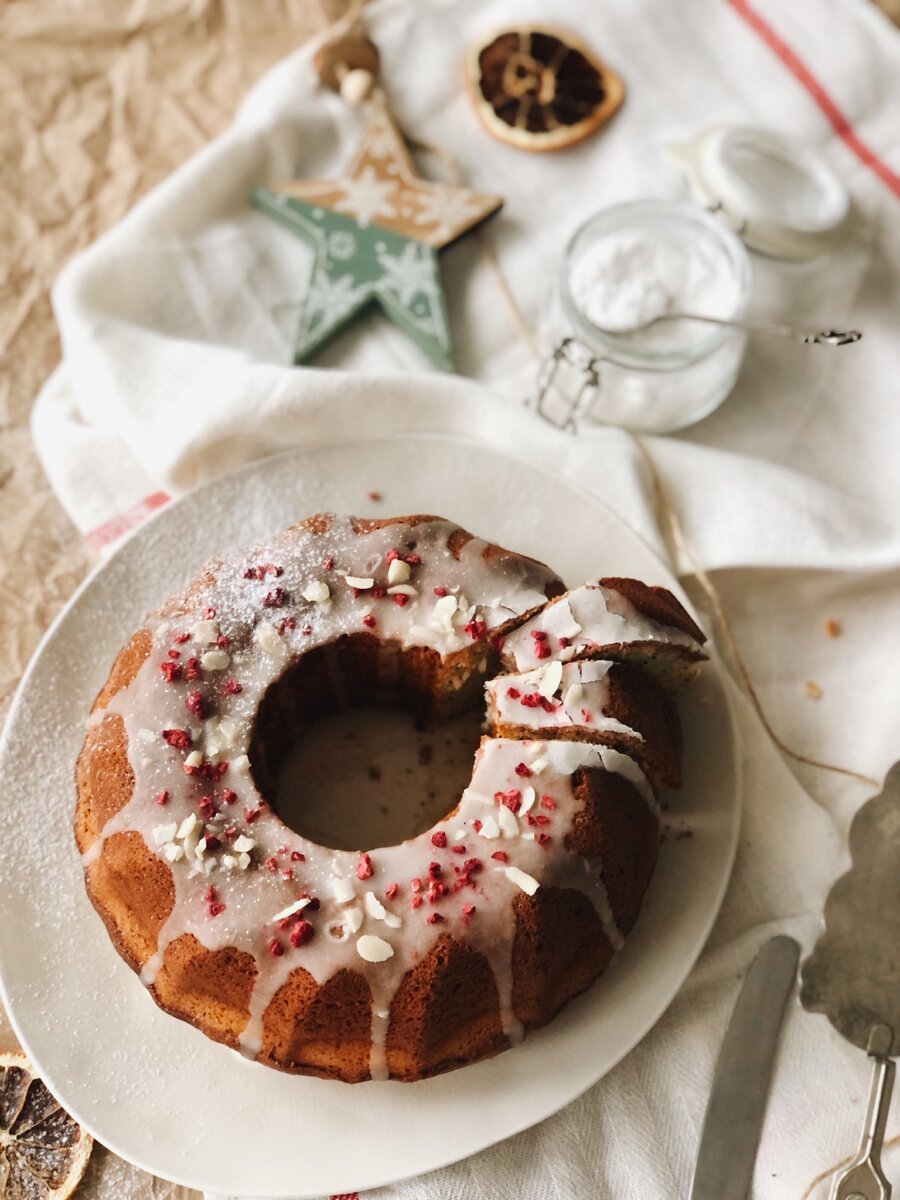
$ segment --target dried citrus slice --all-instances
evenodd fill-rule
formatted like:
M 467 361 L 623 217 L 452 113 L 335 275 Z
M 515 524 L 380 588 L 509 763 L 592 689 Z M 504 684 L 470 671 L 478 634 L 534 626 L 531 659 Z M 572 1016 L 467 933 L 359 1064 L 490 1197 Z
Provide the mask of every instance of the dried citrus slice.
M 5 1200 L 64 1200 L 72 1194 L 83 1176 L 92 1150 L 93 1140 L 57 1102 L 40 1079 L 34 1073 L 27 1059 L 22 1054 L 0 1054 L 0 1199 Z
M 488 132 L 500 140 L 523 149 L 541 151 L 561 149 L 581 141 L 608 120 L 621 104 L 625 93 L 622 81 L 576 36 L 555 27 L 533 25 L 492 34 L 470 47 L 467 60 L 468 79 L 478 115 Z

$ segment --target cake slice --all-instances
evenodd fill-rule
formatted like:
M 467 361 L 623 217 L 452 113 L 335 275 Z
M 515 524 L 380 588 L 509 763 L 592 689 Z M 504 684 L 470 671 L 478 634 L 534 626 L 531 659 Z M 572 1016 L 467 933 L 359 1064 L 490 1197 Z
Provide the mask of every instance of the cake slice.
M 664 587 L 652 587 L 634 579 L 607 577 L 567 592 L 546 604 L 540 611 L 504 638 L 503 662 L 507 671 L 525 672 L 557 659 L 563 663 L 593 658 L 625 663 L 648 670 L 667 688 L 679 688 L 691 680 L 705 657 L 702 648 L 706 638 L 678 600 Z
M 655 789 L 681 786 L 682 735 L 677 710 L 671 697 L 653 677 L 625 664 L 602 660 L 579 660 L 563 663 L 557 658 L 532 670 L 489 679 L 485 686 L 488 718 L 493 735 L 504 738 L 549 737 L 608 745 L 632 757 L 641 765 Z

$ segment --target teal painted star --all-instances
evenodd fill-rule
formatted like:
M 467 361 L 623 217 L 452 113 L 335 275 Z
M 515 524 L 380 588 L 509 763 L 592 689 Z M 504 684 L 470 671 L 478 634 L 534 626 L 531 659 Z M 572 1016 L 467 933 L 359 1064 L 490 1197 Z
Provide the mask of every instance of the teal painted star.
M 362 227 L 350 218 L 259 187 L 251 193 L 252 203 L 309 242 L 316 254 L 308 292 L 303 307 L 295 348 L 295 363 L 306 361 L 353 317 L 371 304 L 376 304 L 443 369 L 453 369 L 448 320 L 438 269 L 437 254 L 430 246 L 374 226 Z
M 308 294 L 304 302 L 295 351 L 295 363 L 305 361 L 361 311 L 376 304 L 443 369 L 453 369 L 449 326 L 436 252 L 500 209 L 501 198 L 419 178 L 397 127 L 381 104 L 376 102 L 356 156 L 346 174 L 335 181 L 294 181 L 271 188 L 255 187 L 250 202 L 311 244 L 315 257 Z

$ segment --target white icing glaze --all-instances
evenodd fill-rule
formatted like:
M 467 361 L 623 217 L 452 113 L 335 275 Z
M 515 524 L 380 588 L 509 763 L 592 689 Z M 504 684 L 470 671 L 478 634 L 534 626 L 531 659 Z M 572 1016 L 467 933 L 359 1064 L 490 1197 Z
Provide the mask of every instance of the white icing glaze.
M 472 779 L 453 814 L 425 835 L 365 854 L 324 848 L 286 828 L 259 796 L 246 758 L 253 717 L 267 688 L 287 664 L 315 646 L 367 629 L 402 646 L 429 644 L 445 655 L 476 642 L 544 602 L 543 588 L 552 577 L 546 569 L 517 558 L 484 560 L 485 542 L 472 538 L 455 559 L 446 548 L 453 525 L 439 521 L 357 534 L 347 518 L 335 518 L 325 537 L 294 529 L 272 539 L 263 550 L 235 555 L 218 565 L 186 615 L 149 620 L 153 649 L 132 682 L 108 704 L 124 723 L 135 781 L 132 798 L 106 825 L 83 859 L 86 868 L 96 861 L 104 841 L 119 832 L 135 831 L 168 866 L 174 883 L 175 904 L 159 935 L 157 951 L 140 970 L 144 984 L 153 985 L 169 944 L 189 933 L 211 952 L 230 946 L 253 956 L 258 970 L 240 1048 L 252 1059 L 262 1050 L 264 1012 L 293 969 L 304 968 L 320 985 L 344 968 L 363 975 L 372 993 L 372 1078 L 386 1078 L 385 1048 L 391 1002 L 405 974 L 425 957 L 442 933 L 459 934 L 490 963 L 497 985 L 502 1025 L 511 1042 L 520 1039 L 523 1030 L 513 1011 L 511 959 L 515 928 L 513 901 L 522 892 L 504 869 L 510 864 L 546 885 L 576 887 L 591 898 L 614 945 L 620 944 L 597 863 L 586 864 L 564 848 L 576 807 L 570 776 L 580 766 L 620 772 L 654 805 L 650 785 L 634 761 L 605 747 L 580 742 L 485 739 L 476 757 Z M 405 556 L 416 593 L 404 606 L 373 594 L 387 580 L 389 550 Z M 173 675 L 212 647 L 230 655 L 227 669 L 190 668 L 191 679 L 165 679 L 161 663 Z M 394 950 L 384 961 L 369 962 L 358 953 L 359 937 L 379 937 Z M 521 814 L 508 805 L 497 823 L 500 792 L 518 795 Z M 284 911 L 304 895 L 318 901 L 285 918 Z M 355 594 L 342 573 L 376 583 Z M 379 669 L 396 672 L 397 654 L 380 656 Z M 184 765 L 196 751 L 203 765 L 191 777 Z M 498 836 L 485 837 L 494 820 Z
M 568 661 L 585 652 L 602 653 L 603 648 L 623 643 L 646 642 L 665 642 L 693 649 L 700 649 L 695 639 L 681 630 L 655 621 L 640 613 L 629 600 L 613 589 L 595 584 L 586 584 L 547 604 L 542 611 L 510 633 L 504 640 L 504 656 L 514 663 L 516 670 L 525 671 L 557 659 Z M 534 632 L 545 635 L 543 639 L 534 638 Z
M 561 668 L 559 683 L 548 697 L 541 689 L 548 672 L 547 665 L 526 672 L 495 677 L 485 684 L 491 720 L 496 724 L 523 727 L 536 731 L 579 729 L 589 732 L 622 734 L 641 743 L 644 736 L 605 712 L 609 699 L 608 671 L 614 665 L 609 661 L 587 660 L 558 664 Z

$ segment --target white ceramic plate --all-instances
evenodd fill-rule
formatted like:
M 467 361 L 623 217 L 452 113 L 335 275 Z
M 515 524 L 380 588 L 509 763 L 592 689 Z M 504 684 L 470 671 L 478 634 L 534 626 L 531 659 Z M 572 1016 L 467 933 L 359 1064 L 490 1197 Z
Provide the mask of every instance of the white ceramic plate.
M 603 979 L 521 1047 L 485 1062 L 416 1084 L 369 1083 L 353 1086 L 283 1074 L 252 1064 L 157 1009 L 135 975 L 121 962 L 86 897 L 71 833 L 73 764 L 82 739 L 85 715 L 117 649 L 148 609 L 180 586 L 211 553 L 254 540 L 316 510 L 363 513 L 437 512 L 508 546 L 550 561 L 570 584 L 603 574 L 631 575 L 678 590 L 674 580 L 643 542 L 607 509 L 538 466 L 527 466 L 482 445 L 447 436 L 413 435 L 307 448 L 270 459 L 196 490 L 143 526 L 78 592 L 46 637 L 20 686 L 0 753 L 0 982 L 16 1031 L 53 1093 L 105 1146 L 155 1174 L 203 1190 L 233 1194 L 312 1197 L 381 1185 L 459 1160 L 547 1117 L 601 1078 L 639 1041 L 668 1006 L 704 945 L 728 882 L 739 822 L 737 759 L 733 726 L 719 669 L 712 663 L 682 705 L 686 737 L 686 787 L 673 808 L 694 830 L 693 838 L 666 841 L 637 927 Z M 377 505 L 366 498 L 376 488 L 384 497 Z

